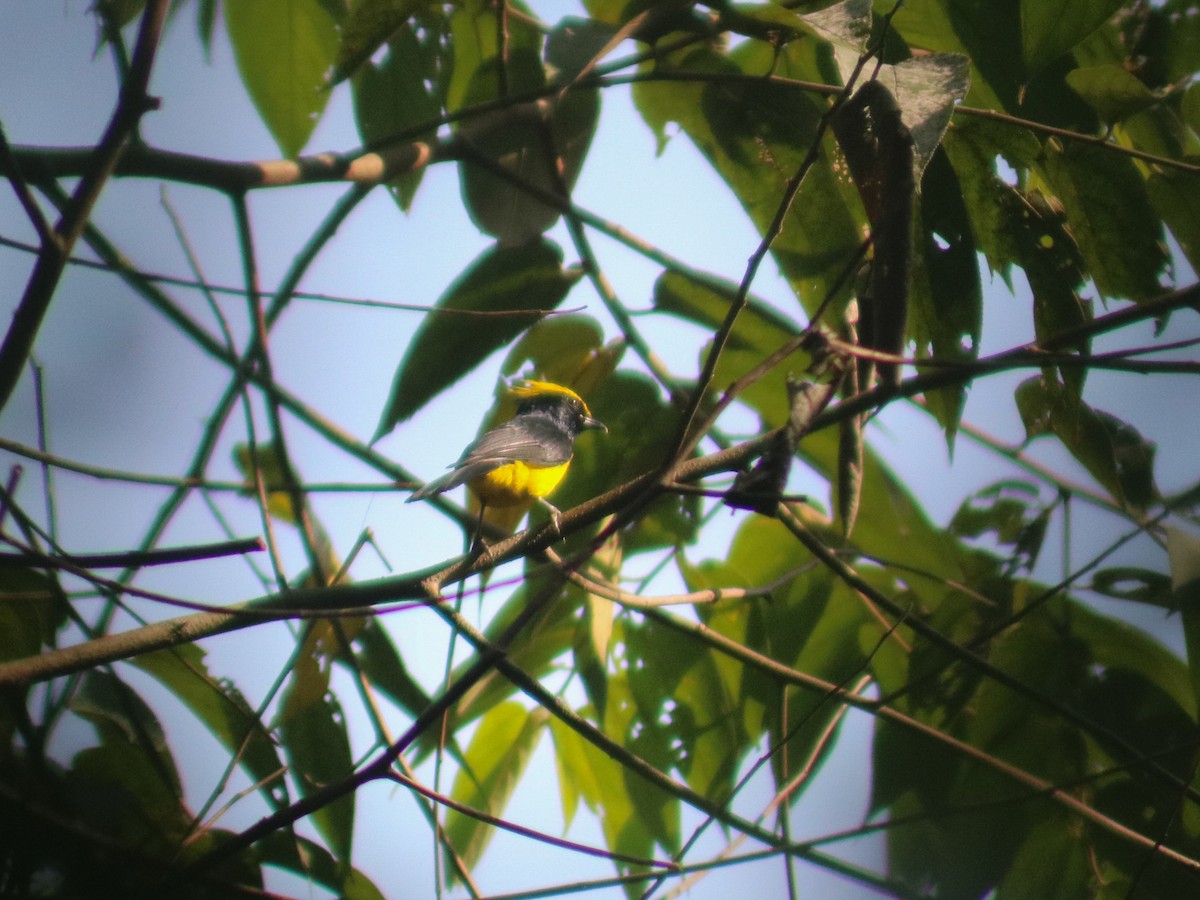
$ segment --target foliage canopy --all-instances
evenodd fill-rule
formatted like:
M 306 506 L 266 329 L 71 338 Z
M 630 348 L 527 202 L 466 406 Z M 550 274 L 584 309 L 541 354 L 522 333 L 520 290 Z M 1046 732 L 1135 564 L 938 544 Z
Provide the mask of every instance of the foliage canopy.
M 403 895 L 396 871 L 360 858 L 363 789 L 388 782 L 417 801 L 392 814 L 427 819 L 442 882 L 473 897 L 490 892 L 472 879 L 498 829 L 517 830 L 531 889 L 553 887 L 547 844 L 604 857 L 629 896 L 656 895 L 719 864 L 835 873 L 885 895 L 975 898 L 1195 897 L 1200 879 L 1200 640 L 1196 470 L 1165 487 L 1155 441 L 1092 389 L 1098 377 L 1194 378 L 1200 229 L 1200 6 L 1187 0 L 891 0 L 760 4 L 589 0 L 573 15 L 545 22 L 519 0 L 103 1 L 90 13 L 123 78 L 109 129 L 93 149 L 0 144 L 0 164 L 33 236 L 26 284 L 0 352 L 0 405 L 14 398 L 65 272 L 81 246 L 228 375 L 224 396 L 180 398 L 208 430 L 135 548 L 105 560 L 63 543 L 12 482 L 0 496 L 0 684 L 0 893 L 227 896 L 260 888 L 270 867 L 351 899 Z M 344 457 L 407 490 L 416 477 L 283 386 L 280 368 L 304 364 L 275 347 L 302 279 L 364 199 L 390 193 L 398 235 L 417 224 L 423 177 L 437 165 L 457 168 L 464 211 L 490 243 L 423 313 L 393 378 L 373 439 L 404 431 L 427 410 L 461 400 L 460 380 L 490 366 L 574 386 L 610 433 L 581 437 L 555 525 L 536 511 L 528 530 L 431 567 L 388 549 L 402 573 L 359 580 L 354 556 L 323 520 L 309 461 L 282 426 L 298 423 Z M 594 147 L 613 140 L 602 99 L 625 90 L 660 149 L 690 141 L 762 239 L 743 272 L 722 272 L 670 253 L 579 205 L 571 193 Z M 126 177 L 193 185 L 227 197 L 245 276 L 246 334 L 201 324 L 174 297 L 210 284 L 165 283 L 128 262 L 91 215 L 99 196 Z M 162 32 L 187 18 L 209 51 L 223 31 L 243 85 L 284 159 L 246 163 L 141 141 Z M 184 564 L 163 536 L 188 497 L 258 509 L 273 568 L 257 593 L 191 597 L 186 573 L 166 591 L 139 585 L 149 564 Z M 941 524 L 924 510 L 931 486 L 901 479 L 865 437 L 889 404 L 912 404 L 953 449 L 969 439 L 993 454 L 996 474 Z M 861 828 L 796 840 L 807 792 L 853 709 L 874 722 Z M 261 286 L 251 209 L 262 188 L 345 185 L 269 297 Z M 292 649 L 261 696 L 210 667 L 201 639 L 243 629 L 285 632 Z M 598 846 L 580 847 L 506 817 L 513 797 L 535 774 L 538 746 L 552 747 L 563 827 L 593 816 Z M 168 716 L 198 721 L 247 789 L 224 777 L 195 810 Z M 963 418 L 969 389 L 1015 370 L 1024 373 L 1005 402 L 1025 428 L 1016 445 L 990 438 Z M 1005 284 L 1034 339 L 985 356 L 985 276 Z M 628 303 L 593 245 L 601 237 L 656 268 L 650 304 Z M 417 674 L 401 633 L 440 616 L 452 637 L 443 680 Z M 503 562 L 520 578 L 479 631 L 453 595 Z M 328 103 L 348 91 L 362 146 L 304 156 Z M 1183 656 L 1093 602 L 1096 597 L 1170 611 Z M 115 473 L 4 437 L 3 452 L 135 490 L 145 473 Z M 699 359 L 684 370 L 657 345 L 647 321 L 704 336 Z M 1053 584 L 1038 565 L 1049 535 L 1062 534 L 1084 551 Z M 882 833 L 887 858 L 866 866 L 839 845 Z M 213 448 L 233 435 L 240 483 L 219 483 Z M 754 289 L 763 262 L 778 269 L 791 297 L 768 301 Z M 63 756 L 56 738 L 69 723 L 90 725 L 86 745 Z M 263 818 L 242 828 L 213 824 L 223 803 Z M 435 509 L 472 531 L 471 513 L 440 497 Z M 303 552 L 304 573 L 287 572 L 281 543 Z M 720 848 L 697 850 L 710 822 L 721 826 Z M 752 806 L 745 785 L 767 785 L 769 804 Z M 1130 541 L 1147 548 L 1135 566 L 1117 554 Z M 361 747 L 349 723 L 367 721 L 373 739 Z M 1033 451 L 1046 443 L 1061 449 L 1052 467 Z M 204 545 L 193 556 L 248 551 Z M 715 537 L 736 508 L 732 539 Z

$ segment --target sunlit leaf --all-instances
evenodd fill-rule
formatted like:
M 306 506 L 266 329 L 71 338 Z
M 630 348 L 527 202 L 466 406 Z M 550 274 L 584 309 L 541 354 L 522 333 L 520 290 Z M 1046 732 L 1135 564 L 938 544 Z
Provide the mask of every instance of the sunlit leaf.
M 1093 107 L 1105 122 L 1116 122 L 1157 102 L 1158 97 L 1137 78 L 1125 69 L 1115 64 L 1074 69 L 1066 75 L 1066 79 L 1071 88 Z
M 337 23 L 331 13 L 331 5 L 317 0 L 241 0 L 224 4 L 224 19 L 239 71 L 256 108 L 284 155 L 295 156 L 303 149 L 324 108 L 329 96 L 327 78 L 338 51 Z
M 452 796 L 459 802 L 494 816 L 502 816 L 509 800 L 518 783 L 541 736 L 550 713 L 539 707 L 530 711 L 514 701 L 496 706 L 481 719 L 466 753 L 466 764 L 456 775 Z M 446 833 L 451 845 L 471 869 L 478 862 L 495 831 L 494 827 L 452 809 L 446 816 Z

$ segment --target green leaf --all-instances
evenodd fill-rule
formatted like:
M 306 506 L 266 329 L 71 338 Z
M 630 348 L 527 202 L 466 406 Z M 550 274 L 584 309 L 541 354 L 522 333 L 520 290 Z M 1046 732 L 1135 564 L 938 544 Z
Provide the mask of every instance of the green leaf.
M 1200 268 L 1200 197 L 1200 176 L 1194 173 L 1167 170 L 1152 172 L 1147 180 L 1147 191 L 1152 204 L 1172 233 L 1189 264 L 1195 269 Z
M 527 560 L 522 582 L 492 617 L 485 630 L 485 635 L 492 641 L 504 632 L 534 598 L 542 599 L 549 591 L 560 591 L 506 648 L 506 655 L 512 662 L 533 677 L 542 678 L 551 671 L 556 661 L 564 657 L 574 645 L 579 594 L 564 590 L 560 578 Z M 497 670 L 493 670 L 478 680 L 472 690 L 447 713 L 445 729 L 447 734 L 454 734 L 513 695 L 516 689 L 512 682 Z M 418 761 L 439 748 L 439 731 L 435 729 L 424 733 L 416 744 L 415 755 Z M 474 661 L 469 659 L 455 667 L 450 681 L 457 679 Z
M 495 62 L 499 57 L 498 33 L 494 9 L 488 0 L 461 0 L 451 13 L 449 45 L 453 56 L 450 79 L 446 89 L 445 104 L 448 112 L 456 112 L 469 104 L 499 97 L 499 80 L 496 76 Z M 509 8 L 520 15 L 509 15 L 504 36 L 508 58 L 540 59 L 543 36 L 534 25 L 535 19 L 526 5 L 518 0 L 510 0 Z M 523 65 L 509 82 L 510 95 L 538 85 L 522 84 L 518 79 L 533 70 Z M 483 91 L 484 81 L 477 79 L 477 71 L 492 62 L 493 86 L 490 91 Z
M 1077 68 L 1066 75 L 1067 84 L 1090 105 L 1105 122 L 1115 123 L 1157 102 L 1159 98 L 1136 77 L 1119 65 L 1110 64 Z
M 57 631 L 66 623 L 66 604 L 59 598 L 56 583 L 44 573 L 30 568 L 6 566 L 0 569 L 0 593 L 13 595 L 13 599 L 0 600 L 0 662 L 37 655 L 43 646 L 53 647 Z
M 391 32 L 388 54 L 379 65 L 366 61 L 356 68 L 352 84 L 356 120 L 361 137 L 366 145 L 373 146 L 392 141 L 419 125 L 435 122 L 440 112 L 440 105 L 434 89 L 426 84 L 435 80 L 437 65 L 436 49 L 420 39 L 412 27 L 402 24 Z M 424 168 L 398 176 L 389 186 L 401 208 L 407 211 L 424 172 Z M 410 134 L 410 140 L 431 142 L 436 138 L 436 124 L 421 132 Z
M 1089 886 L 1094 873 L 1086 844 L 1079 839 L 1078 830 L 1065 811 L 1057 811 L 1043 817 L 1031 830 L 1018 851 L 995 894 L 996 900 L 1081 900 L 1094 896 Z
M 384 896 L 368 878 L 355 868 L 347 869 L 331 856 L 325 847 L 288 829 L 271 831 L 254 845 L 262 865 L 274 866 L 293 873 L 326 888 L 339 897 L 356 900 L 383 900 Z
M 729 798 L 739 761 L 748 744 L 737 702 L 740 692 L 739 680 L 743 665 L 730 661 L 728 671 L 723 672 L 715 657 L 693 638 L 647 622 L 642 628 L 627 630 L 627 654 L 629 686 L 643 722 L 670 719 L 663 729 L 678 740 L 678 766 L 688 784 L 697 792 L 719 802 Z
M 231 0 L 224 5 L 224 18 L 238 69 L 258 112 L 285 156 L 297 156 L 304 147 L 323 111 L 329 96 L 327 76 L 338 52 L 338 29 L 329 4 L 316 0 Z
M 163 684 L 198 718 L 223 747 L 234 754 L 253 782 L 260 785 L 260 792 L 272 809 L 286 806 L 289 800 L 286 781 L 278 775 L 284 767 L 272 737 L 234 684 L 212 677 L 206 668 L 204 651 L 194 643 L 136 656 L 130 662 Z
M 434 397 L 463 377 L 491 354 L 528 327 L 534 316 L 518 314 L 524 311 L 547 311 L 557 308 L 581 273 L 563 268 L 561 250 L 552 242 L 541 240 L 522 247 L 493 247 L 472 262 L 448 289 L 418 329 L 395 375 L 389 399 L 373 439 L 377 440 L 421 409 Z M 452 311 L 492 313 L 496 315 L 461 315 Z
M 546 62 L 557 70 L 557 81 L 561 82 L 573 79 L 588 66 L 592 64 L 616 34 L 618 30 L 614 25 L 591 18 L 566 16 L 559 20 L 547 37 L 545 51 Z
M 282 702 L 278 725 L 283 746 L 290 765 L 290 771 L 303 797 L 349 775 L 354 767 L 346 722 L 336 695 L 328 691 L 328 664 L 321 661 L 325 654 L 317 637 L 318 629 L 329 629 L 328 623 L 320 623 L 312 628 L 297 661 Z M 350 792 L 313 813 L 313 822 L 335 856 L 344 866 L 350 862 L 353 839 L 355 793 Z
M 414 717 L 422 713 L 429 705 L 430 697 L 408 671 L 389 634 L 374 617 L 368 617 L 354 639 L 357 649 L 355 660 L 358 667 L 374 686 L 380 690 L 402 709 Z
M 526 187 L 561 198 L 576 183 L 599 117 L 599 92 L 582 88 L 540 103 L 526 103 L 478 116 L 462 124 L 457 131 L 472 149 L 513 177 L 515 182 L 488 170 L 469 155 L 462 159 L 459 168 L 464 203 L 473 222 L 483 231 L 507 245 L 523 244 L 550 229 L 561 215 L 560 207 L 544 202 Z M 541 65 L 535 58 L 517 57 L 510 61 L 510 71 L 522 71 L 521 62 L 537 73 L 521 80 L 529 83 L 528 90 L 540 86 Z M 472 99 L 493 99 L 472 85 Z M 477 73 L 489 82 L 495 79 L 492 71 L 486 68 Z
M 1106 297 L 1127 297 L 1136 301 L 1151 299 L 1163 292 L 1160 279 L 1170 261 L 1162 237 L 1162 224 L 1149 202 L 1145 185 L 1132 160 L 1098 147 L 1073 142 L 1063 147 L 1052 141 L 1046 148 L 1043 167 L 1046 179 L 1065 208 L 1067 219 L 1098 291 Z
M 71 710 L 89 721 L 96 727 L 105 746 L 124 746 L 137 749 L 157 771 L 166 788 L 175 797 L 181 796 L 182 788 L 160 723 L 145 701 L 126 684 L 114 676 L 98 669 L 89 671 L 70 703 Z
M 254 446 L 244 443 L 235 444 L 233 460 L 247 483 L 242 493 L 257 498 L 256 479 L 261 478 L 266 496 L 268 512 L 275 518 L 295 526 L 299 518 L 292 503 L 292 493 L 288 488 L 293 480 L 285 477 L 284 461 L 275 443 L 271 442 Z
M 653 840 L 632 796 L 633 791 L 644 787 L 644 781 L 633 787 L 626 780 L 624 767 L 558 719 L 552 717 L 549 727 L 555 743 L 555 757 L 559 783 L 565 802 L 568 795 L 574 798 L 582 797 L 590 810 L 597 813 L 607 846 L 613 851 L 644 857 L 648 856 L 653 846 Z M 617 862 L 619 869 L 628 870 L 628 864 Z
M 1172 610 L 1176 608 L 1171 596 L 1171 580 L 1167 575 L 1138 567 L 1115 567 L 1096 571 L 1090 586 L 1093 591 L 1115 598 L 1149 604 Z
M 1093 409 L 1066 389 L 1061 382 L 1048 380 L 1044 376 L 1027 379 L 1017 388 L 1016 401 L 1029 439 L 1052 432 L 1072 454 L 1120 504 L 1144 510 L 1157 496 L 1153 474 L 1155 445 L 1145 440 L 1132 426 L 1107 413 Z
M 918 353 L 940 360 L 968 361 L 977 358 L 982 328 L 983 295 L 975 242 L 963 196 L 963 189 L 946 154 L 937 152 L 926 169 L 921 190 L 914 251 L 909 332 L 917 345 Z M 965 385 L 930 392 L 925 396 L 929 407 L 945 431 L 948 445 L 952 448 L 965 399 Z
M 456 775 L 452 796 L 459 803 L 497 817 L 502 815 L 540 739 L 550 713 L 539 707 L 530 711 L 514 701 L 493 707 L 480 721 L 466 753 L 466 763 Z M 470 869 L 478 862 L 495 830 L 494 826 L 451 809 L 447 814 L 445 829 L 451 845 Z
M 674 82 L 636 83 L 632 92 L 639 111 L 658 136 L 661 148 L 668 124 L 676 121 L 737 197 L 761 235 L 771 226 L 787 187 L 811 147 L 824 106 L 815 99 L 782 86 L 752 79 L 705 84 Z M 808 173 L 772 247 L 773 257 L 808 311 L 813 312 L 832 289 L 848 259 L 853 259 L 861 242 L 860 226 L 851 210 L 860 207 L 852 185 L 834 175 L 826 157 Z M 822 69 L 814 41 L 794 41 L 777 54 L 761 41 L 746 41 L 726 56 L 706 47 L 682 51 L 656 63 L 664 72 L 761 75 L 767 73 L 809 80 L 834 77 L 834 73 Z
M 378 49 L 391 40 L 394 35 L 403 28 L 417 11 L 423 11 L 431 5 L 427 0 L 357 0 L 351 7 L 341 28 L 341 38 L 331 81 L 335 85 L 341 81 L 358 73 L 360 66 L 369 60 Z
M 1106 22 L 1122 5 L 1123 0 L 1070 0 L 1064 3 L 1048 3 L 1041 0 L 1021 0 L 1021 37 L 1024 65 L 1030 74 L 1067 52 Z

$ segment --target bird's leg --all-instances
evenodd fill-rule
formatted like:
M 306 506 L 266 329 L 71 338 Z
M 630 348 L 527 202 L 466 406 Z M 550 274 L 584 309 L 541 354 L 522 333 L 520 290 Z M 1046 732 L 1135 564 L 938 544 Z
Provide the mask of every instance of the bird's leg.
M 482 536 L 485 518 L 486 504 L 480 501 L 479 513 L 471 536 L 470 547 L 470 555 L 475 556 L 482 552 L 485 548 Z
M 560 510 L 543 497 L 538 500 L 546 507 L 550 514 L 550 521 L 557 537 L 561 539 L 562 535 L 561 522 L 561 518 L 562 514 Z

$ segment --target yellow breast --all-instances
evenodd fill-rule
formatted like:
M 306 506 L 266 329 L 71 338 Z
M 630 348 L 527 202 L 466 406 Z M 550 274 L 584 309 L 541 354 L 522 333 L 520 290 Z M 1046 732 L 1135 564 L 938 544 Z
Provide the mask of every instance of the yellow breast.
M 505 507 L 527 504 L 552 492 L 565 476 L 569 463 L 548 467 L 532 467 L 520 460 L 499 467 L 472 481 L 468 486 L 486 507 Z

